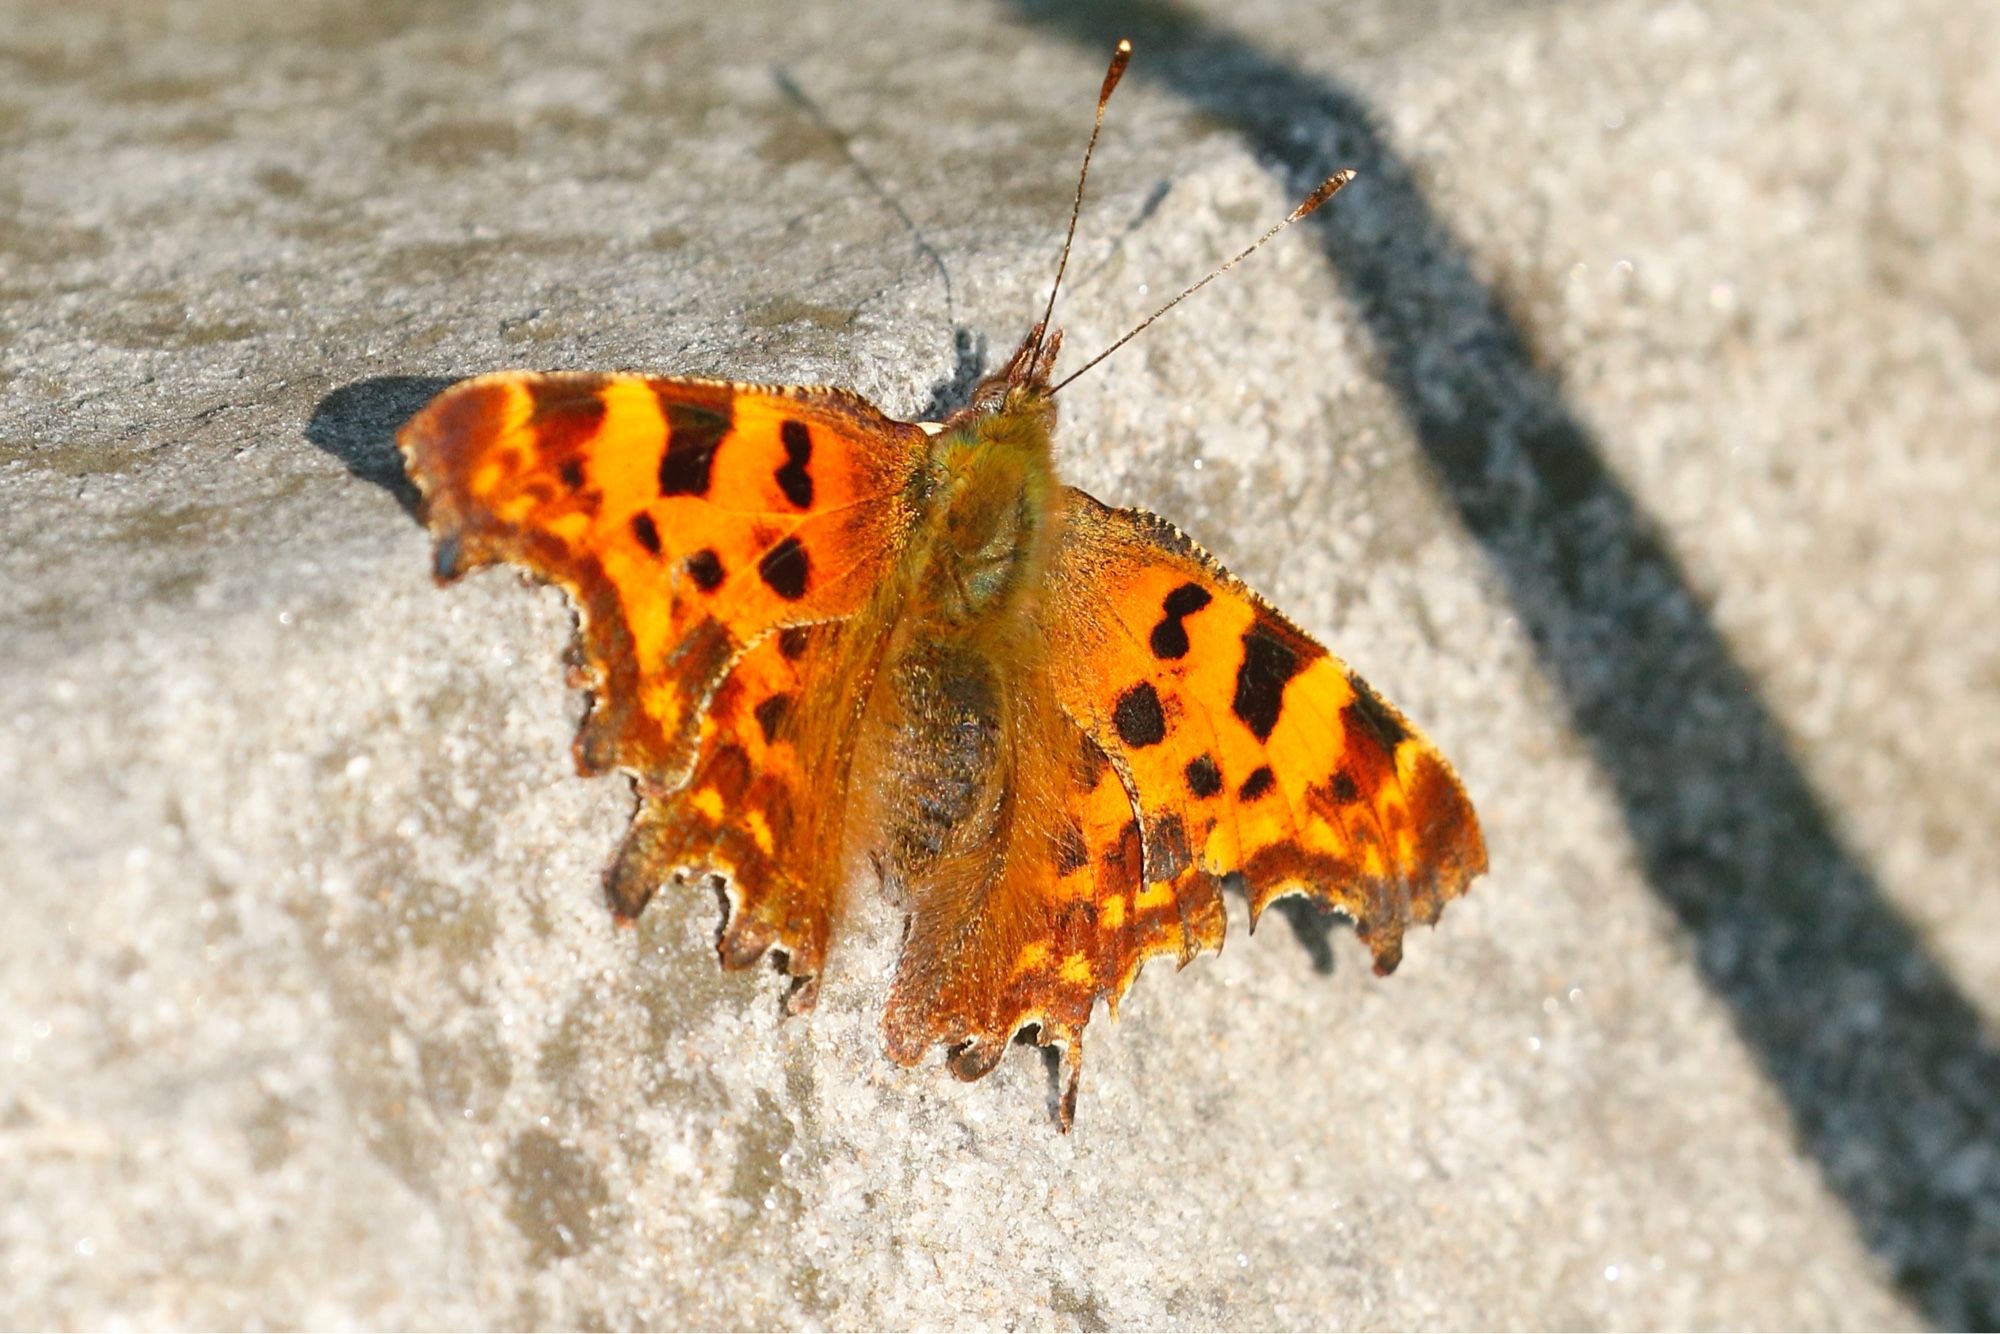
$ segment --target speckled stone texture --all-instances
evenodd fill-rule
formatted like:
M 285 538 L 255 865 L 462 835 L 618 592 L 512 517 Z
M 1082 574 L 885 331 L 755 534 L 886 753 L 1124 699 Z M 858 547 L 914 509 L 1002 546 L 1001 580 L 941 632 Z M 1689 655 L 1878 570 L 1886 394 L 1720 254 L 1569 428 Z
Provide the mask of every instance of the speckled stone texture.
M 2000 1319 L 2000 799 L 2000 10 L 1937 0 L 1729 3 L 788 4 L 0 2 L 0 1243 L 0 1324 L 77 1326 L 1580 1327 L 1989 1325 Z M 597 880 L 632 804 L 627 784 L 572 775 L 563 599 L 499 571 L 438 591 L 390 439 L 400 420 L 449 379 L 500 366 L 631 368 L 850 385 L 901 415 L 945 403 L 1037 313 L 1110 40 L 1139 47 L 1108 127 L 1061 317 L 1077 354 L 1096 349 L 1343 164 L 1365 174 L 1340 200 L 1065 393 L 1064 467 L 1087 490 L 1174 518 L 1421 720 L 1458 764 L 1485 817 L 1495 870 L 1381 981 L 1345 927 L 1291 911 L 1183 972 L 1155 963 L 1092 1039 L 1076 1133 L 1055 1133 L 1050 1070 L 1025 1047 L 978 1085 L 888 1064 L 875 1026 L 900 924 L 871 908 L 841 942 L 817 1013 L 781 1021 L 779 976 L 717 970 L 713 892 L 666 892 L 631 932 L 613 928 Z

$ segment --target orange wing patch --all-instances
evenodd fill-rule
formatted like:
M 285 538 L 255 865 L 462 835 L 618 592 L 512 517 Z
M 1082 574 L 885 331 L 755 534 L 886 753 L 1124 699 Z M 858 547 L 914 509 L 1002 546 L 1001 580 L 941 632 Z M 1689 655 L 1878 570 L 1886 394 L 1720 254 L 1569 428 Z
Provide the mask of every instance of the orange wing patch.
M 795 722 L 816 668 L 823 668 L 841 631 L 838 625 L 790 628 L 768 636 L 739 657 L 709 701 L 701 726 L 698 760 L 686 785 L 676 793 L 641 788 L 640 811 L 605 879 L 610 900 L 621 917 L 635 920 L 658 887 L 679 871 L 722 875 L 732 905 L 717 948 L 725 968 L 748 968 L 774 947 L 785 952 L 787 971 L 807 982 L 789 1001 L 796 1012 L 811 1008 L 830 933 L 837 888 L 815 872 L 829 833 L 812 801 L 811 750 L 801 747 Z
M 575 750 L 585 773 L 628 767 L 664 790 L 680 786 L 694 761 L 702 707 L 740 650 L 775 628 L 838 619 L 861 607 L 888 572 L 911 517 L 900 495 L 926 440 L 920 428 L 886 418 L 860 398 L 835 390 L 774 388 L 627 375 L 502 372 L 463 382 L 442 394 L 401 430 L 398 440 L 425 501 L 441 581 L 497 560 L 517 563 L 567 589 L 581 610 L 583 673 L 594 700 Z
M 1067 529 L 1051 575 L 1050 637 L 1056 690 L 1064 708 L 1113 759 L 1136 800 L 1146 867 L 1134 905 L 1155 909 L 1171 899 L 1187 927 L 1136 943 L 1144 952 L 1176 952 L 1184 961 L 1202 948 L 1219 948 L 1223 936 L 1213 877 L 1242 872 L 1254 921 L 1271 899 L 1301 893 L 1351 916 L 1385 974 L 1400 961 L 1404 930 L 1411 919 L 1429 924 L 1487 865 L 1477 818 L 1449 764 L 1422 735 L 1343 664 L 1252 593 L 1170 525 L 1144 512 L 1114 509 L 1071 491 Z

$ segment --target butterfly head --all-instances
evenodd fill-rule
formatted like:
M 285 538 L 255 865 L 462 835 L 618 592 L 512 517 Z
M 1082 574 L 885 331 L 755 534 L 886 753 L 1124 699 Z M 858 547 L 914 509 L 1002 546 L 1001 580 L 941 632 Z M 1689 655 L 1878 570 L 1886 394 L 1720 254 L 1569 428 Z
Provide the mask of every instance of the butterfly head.
M 946 422 L 947 429 L 966 426 L 979 420 L 1001 416 L 1035 424 L 1043 434 L 1052 431 L 1055 424 L 1055 406 L 1051 389 L 1051 375 L 1062 344 L 1061 330 L 1049 331 L 1039 322 L 1001 368 L 978 383 L 967 405 Z

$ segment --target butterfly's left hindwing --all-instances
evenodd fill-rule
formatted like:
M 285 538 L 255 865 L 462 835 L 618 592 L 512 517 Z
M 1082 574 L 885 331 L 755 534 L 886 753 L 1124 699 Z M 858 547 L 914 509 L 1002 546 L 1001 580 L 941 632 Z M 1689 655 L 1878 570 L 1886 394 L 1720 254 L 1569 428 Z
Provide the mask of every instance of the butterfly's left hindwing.
M 832 833 L 814 803 L 829 801 L 814 750 L 797 728 L 810 683 L 837 650 L 840 624 L 792 628 L 767 636 L 739 656 L 704 709 L 696 764 L 685 786 L 676 793 L 645 793 L 632 829 L 605 876 L 613 907 L 625 918 L 636 918 L 655 889 L 677 871 L 721 873 L 732 905 L 717 947 L 725 967 L 747 968 L 773 946 L 785 950 L 787 971 L 803 979 L 820 973 L 839 888 L 817 872 L 814 854 Z M 811 990 L 792 997 L 795 1010 L 810 1006 Z
M 1449 764 L 1413 726 L 1331 654 L 1262 601 L 1170 525 L 1141 511 L 1113 509 L 1071 490 L 1064 538 L 1051 571 L 1046 615 L 1057 698 L 1118 768 L 1136 803 L 1136 837 L 1144 853 L 1143 883 L 1111 910 L 1122 919 L 1161 918 L 1160 929 L 1135 936 L 1138 948 L 1186 957 L 1221 944 L 1223 922 L 1215 881 L 1241 872 L 1254 916 L 1280 894 L 1302 893 L 1353 918 L 1385 973 L 1398 963 L 1406 924 L 1429 922 L 1487 866 L 1478 819 Z M 1123 960 L 1125 981 L 1140 960 Z

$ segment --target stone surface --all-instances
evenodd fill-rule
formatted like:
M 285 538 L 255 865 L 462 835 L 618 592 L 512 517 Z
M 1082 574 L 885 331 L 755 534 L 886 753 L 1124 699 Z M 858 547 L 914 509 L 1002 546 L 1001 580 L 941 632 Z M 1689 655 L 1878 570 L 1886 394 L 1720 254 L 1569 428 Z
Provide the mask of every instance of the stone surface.
M 1990 8 L 1908 0 L 1754 7 L 1673 3 L 1140 7 L 746 4 L 702 17 L 640 3 L 14 3 L 0 9 L 0 875 L 0 1322 L 8 1325 L 1847 1326 L 2000 1319 L 2000 1149 L 1990 1105 L 2000 987 L 2000 473 L 1992 465 L 2000 405 L 2000 25 Z M 1369 172 L 1326 220 L 1278 243 L 1063 395 L 1071 480 L 1175 518 L 1421 719 L 1461 768 L 1486 820 L 1495 871 L 1381 982 L 1345 929 L 1291 912 L 1178 975 L 1157 963 L 1093 1037 L 1076 1133 L 1054 1132 L 1049 1070 L 1025 1048 L 979 1085 L 887 1064 L 874 1026 L 898 924 L 876 909 L 842 943 L 817 1014 L 781 1022 L 778 977 L 717 970 L 711 893 L 663 894 L 635 932 L 613 929 L 596 880 L 631 804 L 624 784 L 572 776 L 563 600 L 499 572 L 436 591 L 389 439 L 400 419 L 450 378 L 497 366 L 626 367 L 852 385 L 899 414 L 941 401 L 1037 311 L 1109 38 L 1124 30 L 1141 48 L 1104 140 L 1062 319 L 1091 351 L 1350 160 Z

